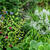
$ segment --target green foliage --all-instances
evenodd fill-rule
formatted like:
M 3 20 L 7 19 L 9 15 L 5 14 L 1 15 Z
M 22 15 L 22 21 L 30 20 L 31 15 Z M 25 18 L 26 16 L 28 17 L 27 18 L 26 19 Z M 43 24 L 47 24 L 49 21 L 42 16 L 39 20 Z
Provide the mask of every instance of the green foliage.
M 38 42 L 38 44 L 36 41 L 32 40 L 30 43 L 30 47 L 29 50 L 33 49 L 32 50 L 34 49 L 37 50 L 50 50 L 50 44 L 46 43 L 43 44 L 42 42 Z
M 1 3 L 0 8 L 3 9 L 1 8 L 8 10 L 16 11 L 19 7 L 20 1 L 18 0 L 0 0 L 0 5 Z
M 5 50 L 20 50 L 20 49 L 16 47 L 10 48 L 10 47 Z
M 49 7 L 50 0 L 0 0 L 0 50 L 4 49 L 5 47 L 6 49 L 7 50 L 50 50 L 50 10 L 48 9 Z M 48 17 L 46 20 L 46 15 Z
M 0 48 L 0 50 L 2 50 L 2 48 Z
M 0 35 L 1 37 L 0 39 L 1 40 L 1 43 L 2 45 L 4 44 L 5 47 L 7 48 L 10 45 L 10 42 L 13 46 L 16 45 L 16 43 L 20 42 L 22 39 L 24 35 L 24 31 L 21 31 L 24 24 L 23 19 L 16 16 L 16 17 L 15 16 L 11 16 L 10 14 L 8 18 L 6 16 L 5 19 L 4 19 L 2 24 L 4 25 L 1 27 L 2 35 Z M 6 38 L 5 37 L 8 36 L 8 39 Z M 2 42 L 2 39 L 5 39 L 3 40 L 4 42 Z M 2 37 L 4 37 L 2 38 Z M 2 44 L 2 43 L 4 43 Z M 6 45 L 6 46 L 5 45 Z

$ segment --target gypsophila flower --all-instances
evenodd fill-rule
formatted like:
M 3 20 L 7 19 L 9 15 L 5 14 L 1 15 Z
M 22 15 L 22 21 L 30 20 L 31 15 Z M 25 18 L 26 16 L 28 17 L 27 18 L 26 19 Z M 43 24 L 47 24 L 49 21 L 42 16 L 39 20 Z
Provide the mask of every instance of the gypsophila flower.
M 46 14 L 45 23 L 48 24 L 49 24 L 49 20 L 47 15 Z
M 46 32 L 49 28 L 50 31 L 50 27 L 47 27 L 50 25 L 48 17 L 50 13 L 49 10 L 43 9 L 43 10 L 39 12 L 39 10 L 35 10 L 35 15 L 36 17 L 40 17 L 39 18 L 38 22 L 33 20 L 30 22 L 30 26 L 33 27 L 41 33 L 39 34 L 49 34 L 47 33 Z M 41 28 L 44 26 L 47 26 L 43 29 L 47 28 L 46 29 L 45 31 Z M 36 16 L 36 15 L 37 15 L 38 16 Z
M 44 9 L 41 11 L 47 15 L 49 15 L 50 13 L 48 10 Z
M 48 30 L 50 30 L 50 27 L 48 27 Z
M 42 13 L 46 13 L 46 9 L 41 10 L 44 12 Z
M 41 34 L 45 34 L 47 33 L 42 30 L 41 31 Z
M 30 24 L 30 26 L 36 28 L 37 22 L 31 21 Z
M 39 16 L 39 11 L 37 10 L 39 9 L 35 10 L 35 14 Z

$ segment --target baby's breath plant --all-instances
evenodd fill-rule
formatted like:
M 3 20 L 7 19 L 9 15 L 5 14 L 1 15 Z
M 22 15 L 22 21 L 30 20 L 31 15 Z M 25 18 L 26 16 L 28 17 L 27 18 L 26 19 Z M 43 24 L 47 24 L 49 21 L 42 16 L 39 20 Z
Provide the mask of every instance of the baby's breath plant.
M 49 28 L 50 28 L 50 19 L 49 19 L 49 16 L 50 16 L 50 11 L 45 9 L 42 9 L 40 10 L 40 9 L 36 9 L 34 13 L 28 13 L 28 14 L 26 14 L 27 16 L 26 16 L 27 23 L 29 25 L 29 27 L 31 27 L 30 30 L 28 31 L 28 35 L 30 35 L 31 36 L 32 35 L 32 37 L 34 40 L 37 40 L 37 41 L 43 41 L 43 42 L 46 42 L 48 40 L 48 37 L 50 37 L 49 34 L 50 34 L 50 31 L 49 31 L 50 29 Z M 28 15 L 28 14 L 30 14 Z M 31 15 L 31 14 L 33 14 Z M 28 19 L 28 18 L 30 18 Z M 30 16 L 29 15 L 30 15 Z

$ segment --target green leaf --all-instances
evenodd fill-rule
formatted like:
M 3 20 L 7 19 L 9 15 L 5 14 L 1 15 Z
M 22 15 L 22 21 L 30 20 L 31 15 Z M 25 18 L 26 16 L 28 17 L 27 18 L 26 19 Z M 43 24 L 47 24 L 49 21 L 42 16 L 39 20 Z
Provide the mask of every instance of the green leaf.
M 7 50 L 11 50 L 10 46 L 8 49 L 7 47 Z
M 50 44 L 48 44 L 48 50 L 50 50 Z
M 12 50 L 21 50 L 19 48 L 15 47 L 13 47 Z
M 0 2 L 4 2 L 6 0 L 0 0 Z
M 29 50 L 35 50 L 35 48 L 30 47 Z
M 44 50 L 50 50 L 50 44 L 46 43 L 44 45 Z
M 0 50 L 2 50 L 2 48 L 0 48 Z
M 42 44 L 44 43 L 41 42 L 37 43 L 37 46 L 44 45 Z
M 38 50 L 44 50 L 44 46 L 42 45 L 41 44 L 38 48 Z
M 37 48 L 37 42 L 34 40 L 33 39 L 30 43 L 30 46 L 33 48 Z

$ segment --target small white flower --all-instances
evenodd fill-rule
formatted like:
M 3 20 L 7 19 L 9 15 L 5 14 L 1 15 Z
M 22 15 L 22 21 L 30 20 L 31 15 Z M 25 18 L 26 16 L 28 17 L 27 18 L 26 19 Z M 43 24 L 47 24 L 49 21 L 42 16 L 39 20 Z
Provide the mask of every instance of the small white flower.
M 45 23 L 48 24 L 49 24 L 49 20 L 47 15 L 46 14 Z
M 42 30 L 41 31 L 41 34 L 45 34 L 47 33 Z
M 37 22 L 33 20 L 30 22 L 30 26 L 34 27 L 35 29 L 39 31 L 40 34 L 47 34 L 47 31 L 46 30 L 49 30 L 50 32 L 50 25 L 48 17 L 50 13 L 48 10 L 44 9 L 43 10 L 39 12 L 39 10 L 35 10 L 35 15 L 37 15 L 37 17 L 41 18 L 37 21 L 39 22 Z M 43 26 L 46 26 L 46 29 L 45 31 L 43 30 L 42 29 Z M 44 17 L 45 15 L 45 19 Z M 48 26 L 49 26 L 49 27 L 48 28 Z
M 40 25 L 38 25 L 37 28 L 37 30 L 40 30 Z
M 37 10 L 35 10 L 35 15 L 38 15 L 39 17 L 39 11 Z
M 43 16 L 43 12 L 41 11 L 39 15 Z
M 30 26 L 35 28 L 36 30 L 37 26 L 36 28 L 37 22 L 31 21 L 30 24 Z
M 30 24 L 30 26 L 33 26 L 33 23 L 35 22 L 31 21 Z
M 46 13 L 44 14 L 49 15 L 50 13 L 48 10 L 44 9 L 43 8 L 43 13 Z
M 33 25 L 34 28 L 36 28 L 37 22 L 34 22 Z
M 44 25 L 44 24 L 43 20 L 39 20 L 38 24 L 39 23 L 40 23 Z
M 46 9 L 41 10 L 44 12 L 42 13 L 46 13 Z
M 34 11 L 37 13 L 40 11 L 36 10 Z
M 50 30 L 50 27 L 48 27 L 48 30 Z
M 48 11 L 45 12 L 47 13 L 45 14 L 50 15 L 50 12 Z

